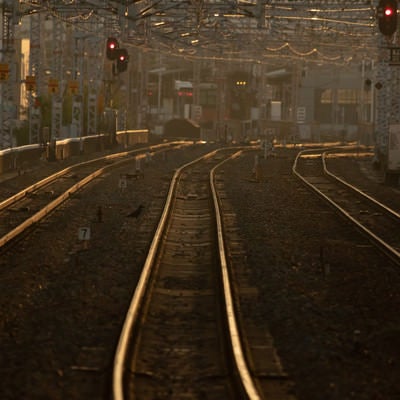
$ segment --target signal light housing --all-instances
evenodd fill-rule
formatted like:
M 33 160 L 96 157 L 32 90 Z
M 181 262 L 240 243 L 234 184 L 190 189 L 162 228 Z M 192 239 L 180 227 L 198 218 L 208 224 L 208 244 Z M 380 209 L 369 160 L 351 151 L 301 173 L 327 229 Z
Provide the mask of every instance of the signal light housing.
M 127 69 L 129 57 L 127 50 L 124 48 L 120 48 L 122 49 L 117 49 L 116 52 L 117 69 L 118 73 L 126 71 Z
M 378 24 L 380 32 L 386 36 L 392 36 L 396 32 L 397 28 L 397 0 L 380 0 L 377 10 Z
M 117 57 L 117 51 L 119 48 L 119 44 L 117 39 L 112 37 L 107 39 L 106 48 L 106 55 L 109 60 L 115 60 Z

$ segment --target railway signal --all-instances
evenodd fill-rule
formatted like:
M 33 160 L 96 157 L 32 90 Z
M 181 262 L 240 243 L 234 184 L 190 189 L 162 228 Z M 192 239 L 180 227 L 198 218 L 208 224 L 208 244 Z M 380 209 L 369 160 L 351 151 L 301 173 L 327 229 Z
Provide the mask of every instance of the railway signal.
M 378 24 L 380 32 L 386 36 L 392 36 L 396 32 L 397 28 L 397 0 L 380 0 L 377 10 Z
M 117 50 L 117 58 L 116 56 L 117 64 L 117 68 L 118 74 L 127 70 L 128 62 L 129 58 L 128 53 L 126 49 L 122 48 Z
M 119 44 L 117 39 L 112 37 L 111 37 L 107 39 L 106 48 L 106 55 L 109 60 L 115 60 L 117 57 L 117 51 L 119 48 Z

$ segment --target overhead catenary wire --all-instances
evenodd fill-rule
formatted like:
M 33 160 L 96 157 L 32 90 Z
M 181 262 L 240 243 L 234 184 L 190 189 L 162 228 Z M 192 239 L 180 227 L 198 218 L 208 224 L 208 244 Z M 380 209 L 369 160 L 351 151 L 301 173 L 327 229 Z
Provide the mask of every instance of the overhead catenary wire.
M 100 20 L 110 14 L 119 18 L 121 24 L 128 24 L 128 31 L 122 32 L 125 42 L 130 45 L 156 51 L 161 47 L 168 46 L 170 53 L 178 56 L 190 54 L 200 57 L 213 57 L 220 51 L 224 52 L 238 43 L 251 39 L 241 50 L 241 58 L 250 61 L 257 59 L 261 62 L 267 57 L 271 59 L 277 56 L 308 59 L 313 63 L 316 57 L 322 62 L 341 61 L 346 63 L 350 53 L 353 60 L 364 56 L 365 48 L 373 56 L 376 31 L 375 11 L 372 2 L 345 0 L 341 2 L 304 1 L 285 3 L 272 1 L 268 3 L 255 1 L 221 2 L 203 2 L 161 0 L 105 1 L 90 0 L 86 1 L 41 1 L 20 1 L 31 12 L 46 12 L 53 17 L 78 26 L 82 29 L 90 32 L 91 27 L 85 27 L 85 23 L 95 18 Z M 182 39 L 182 34 L 197 36 L 196 41 Z M 308 44 L 308 48 L 300 47 L 298 43 L 300 38 Z M 143 26 L 145 20 L 152 22 Z M 347 41 L 349 36 L 353 38 L 352 42 Z M 339 49 L 333 48 L 333 41 Z M 269 43 L 279 43 L 272 47 Z M 258 12 L 263 7 L 263 13 Z

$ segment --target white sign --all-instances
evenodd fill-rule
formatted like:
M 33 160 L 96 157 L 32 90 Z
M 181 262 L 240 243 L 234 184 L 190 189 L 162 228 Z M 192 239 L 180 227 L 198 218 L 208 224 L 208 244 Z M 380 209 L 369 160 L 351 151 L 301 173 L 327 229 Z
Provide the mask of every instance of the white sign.
M 189 89 L 193 88 L 192 82 L 188 81 L 175 80 L 175 89 L 179 91 L 180 90 L 183 88 L 185 88 Z
M 78 236 L 79 240 L 90 240 L 91 232 L 90 227 L 80 227 L 78 231 Z
M 196 105 L 192 104 L 191 107 L 191 119 L 197 122 L 199 122 L 201 118 L 202 114 L 202 108 L 200 105 Z
M 270 117 L 272 121 L 277 121 L 281 120 L 281 101 L 271 101 L 270 104 L 271 108 L 270 109 Z
M 297 122 L 304 122 L 306 118 L 306 107 L 298 107 L 297 110 Z

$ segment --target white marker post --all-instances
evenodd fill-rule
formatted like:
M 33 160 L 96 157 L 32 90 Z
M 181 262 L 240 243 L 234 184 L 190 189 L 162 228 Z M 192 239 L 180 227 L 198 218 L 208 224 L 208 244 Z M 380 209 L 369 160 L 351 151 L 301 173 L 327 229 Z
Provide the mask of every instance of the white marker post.
M 91 236 L 91 231 L 90 227 L 80 227 L 78 231 L 78 239 L 81 241 L 83 241 L 83 245 L 84 249 L 87 249 L 88 245 L 88 241 L 90 240 Z

